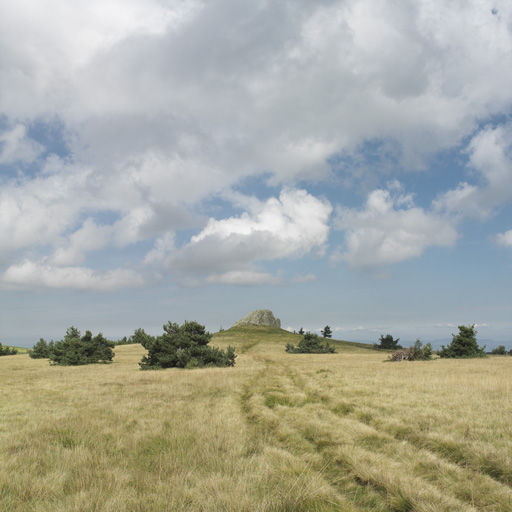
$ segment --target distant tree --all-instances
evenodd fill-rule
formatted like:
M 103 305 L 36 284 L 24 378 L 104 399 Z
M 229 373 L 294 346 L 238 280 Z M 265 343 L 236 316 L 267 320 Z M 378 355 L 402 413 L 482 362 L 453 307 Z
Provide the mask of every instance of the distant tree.
M 63 340 L 58 341 L 54 343 L 53 349 L 50 353 L 49 357 L 52 364 L 63 365 L 81 365 L 98 363 L 102 362 L 104 363 L 112 361 L 114 356 L 113 347 L 115 346 L 114 342 L 107 340 L 100 332 L 97 336 L 93 337 L 91 331 L 87 331 L 82 337 L 80 331 L 74 327 L 69 327 Z
M 321 332 L 324 338 L 331 338 L 332 336 L 332 330 L 331 330 L 329 325 L 326 325 L 322 331 Z
M 494 348 L 491 352 L 491 354 L 496 355 L 505 355 L 507 354 L 505 346 L 501 345 L 496 348 Z
M 32 350 L 29 351 L 29 356 L 34 359 L 45 358 L 49 358 L 52 350 L 53 350 L 54 342 L 47 343 L 43 338 L 40 338 L 40 341 L 35 344 Z
M 459 333 L 456 335 L 452 334 L 452 341 L 450 345 L 446 347 L 442 345 L 440 351 L 438 352 L 441 358 L 467 358 L 486 357 L 485 352 L 485 346 L 479 348 L 476 337 L 477 332 L 474 325 L 468 326 L 459 326 Z
M 139 364 L 142 369 L 159 369 L 175 367 L 186 368 L 213 366 L 225 367 L 234 365 L 236 356 L 233 347 L 229 346 L 225 351 L 208 345 L 212 337 L 210 333 L 206 331 L 204 326 L 194 321 L 186 322 L 182 326 L 169 322 L 163 326 L 164 334 L 155 338 L 148 337 L 140 343 L 149 351 Z
M 304 334 L 304 330 L 303 327 L 301 327 L 298 332 L 298 334 L 302 335 Z
M 2 345 L 2 343 L 0 343 L 0 356 L 16 355 L 18 352 L 17 348 Z
M 316 334 L 306 333 L 296 346 L 289 344 L 286 345 L 286 352 L 291 353 L 336 353 L 335 348 L 330 346 L 328 342 L 323 343 L 320 337 Z
M 388 334 L 384 336 L 382 334 L 379 339 L 380 343 L 378 344 L 374 344 L 374 348 L 378 349 L 391 350 L 395 350 L 402 349 L 402 346 L 398 344 L 399 338 L 395 340 L 392 335 Z

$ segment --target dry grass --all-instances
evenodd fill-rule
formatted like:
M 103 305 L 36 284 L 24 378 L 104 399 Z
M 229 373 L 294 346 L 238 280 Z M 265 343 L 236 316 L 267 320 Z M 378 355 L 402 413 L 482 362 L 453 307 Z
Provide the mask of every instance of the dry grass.
M 236 345 L 238 356 L 235 368 L 142 372 L 137 368 L 144 349 L 136 345 L 118 346 L 113 364 L 70 368 L 49 366 L 47 360 L 32 360 L 26 355 L 0 357 L 0 508 L 1 512 L 136 511 L 366 511 L 512 511 L 512 358 L 490 358 L 481 360 L 384 363 L 384 354 L 341 343 L 337 345 L 338 354 L 314 355 L 286 354 L 283 346 L 299 337 L 266 329 L 235 329 L 215 335 L 214 345 Z

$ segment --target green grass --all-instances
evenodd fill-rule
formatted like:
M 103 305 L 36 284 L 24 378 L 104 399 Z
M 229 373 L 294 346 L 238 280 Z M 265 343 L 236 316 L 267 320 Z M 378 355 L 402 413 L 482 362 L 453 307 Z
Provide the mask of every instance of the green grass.
M 0 358 L 0 511 L 5 512 L 123 511 L 127 512 L 174 511 L 298 512 L 315 511 L 512 511 L 512 358 L 493 358 L 474 360 L 442 360 L 385 364 L 383 353 L 346 342 L 332 341 L 339 353 L 312 355 L 284 353 L 286 343 L 296 343 L 301 336 L 278 329 L 241 327 L 214 334 L 212 344 L 225 348 L 229 343 L 237 348 L 236 367 L 142 372 L 137 367 L 144 351 L 140 345 L 118 346 L 113 364 L 78 367 L 50 367 L 47 360 L 32 360 L 27 355 Z

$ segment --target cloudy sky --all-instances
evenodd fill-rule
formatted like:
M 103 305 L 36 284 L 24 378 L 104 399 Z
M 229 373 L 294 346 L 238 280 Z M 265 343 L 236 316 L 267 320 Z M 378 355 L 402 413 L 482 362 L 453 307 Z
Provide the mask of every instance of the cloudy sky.
M 0 342 L 31 346 L 40 338 L 60 339 L 71 324 L 116 339 L 140 327 L 159 335 L 163 323 L 197 320 L 213 332 L 228 327 L 253 309 L 270 308 L 286 328 L 315 330 L 330 325 L 338 339 L 374 341 L 387 332 L 406 341 L 448 339 L 459 325 L 477 323 L 480 337 L 512 345 L 512 4 L 506 0 L 316 0 L 241 1 L 237 0 L 24 0 L 0 3 Z

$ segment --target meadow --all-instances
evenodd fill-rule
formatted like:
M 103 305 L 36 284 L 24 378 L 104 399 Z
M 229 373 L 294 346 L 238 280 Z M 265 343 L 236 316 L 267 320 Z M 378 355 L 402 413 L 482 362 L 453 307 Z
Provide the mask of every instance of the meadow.
M 238 512 L 369 511 L 512 511 L 512 357 L 396 363 L 386 362 L 386 354 L 356 344 L 333 342 L 339 353 L 319 355 L 286 354 L 285 343 L 296 343 L 300 336 L 270 328 L 240 327 L 215 334 L 211 343 L 222 348 L 233 344 L 238 355 L 235 367 L 186 370 L 140 371 L 138 364 L 145 350 L 139 345 L 117 346 L 114 363 L 74 367 L 49 366 L 48 360 L 32 360 L 25 354 L 0 357 L 0 510 L 4 512 L 60 512 L 233 511 Z

